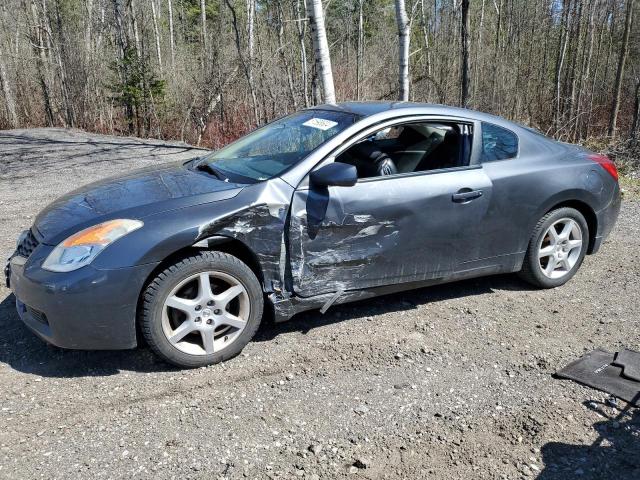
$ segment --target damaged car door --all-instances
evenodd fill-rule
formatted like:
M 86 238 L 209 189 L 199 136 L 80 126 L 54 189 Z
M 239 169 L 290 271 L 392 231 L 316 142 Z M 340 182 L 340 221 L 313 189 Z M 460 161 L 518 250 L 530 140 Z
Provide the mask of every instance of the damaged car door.
M 289 227 L 289 245 L 293 286 L 296 294 L 305 297 L 327 293 L 370 288 L 400 283 L 446 278 L 463 269 L 465 264 L 482 256 L 489 241 L 482 227 L 491 197 L 491 181 L 479 164 L 475 164 L 470 152 L 471 138 L 463 139 L 465 132 L 471 137 L 472 125 L 456 126 L 462 150 L 467 149 L 465 164 L 447 167 L 440 163 L 435 169 L 402 173 L 383 168 L 381 174 L 358 179 L 354 186 L 316 185 L 308 176 L 296 190 L 293 197 Z M 315 172 L 336 160 L 334 155 L 316 167 Z M 388 156 L 393 166 L 393 153 Z M 358 145 L 359 139 L 350 145 Z

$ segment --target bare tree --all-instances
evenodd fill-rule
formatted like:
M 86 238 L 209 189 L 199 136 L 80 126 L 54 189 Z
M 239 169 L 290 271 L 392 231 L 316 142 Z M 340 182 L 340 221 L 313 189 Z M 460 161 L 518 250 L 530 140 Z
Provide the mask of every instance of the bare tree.
M 306 21 L 303 21 L 302 15 L 301 0 L 296 0 L 295 11 L 297 18 L 295 22 L 296 24 L 297 34 L 300 51 L 300 60 L 301 80 L 303 92 L 304 104 L 306 108 L 310 106 L 308 87 L 308 73 L 307 56 L 305 40 L 306 32 Z
M 125 84 L 128 77 L 128 70 L 125 58 L 129 44 L 124 24 L 121 0 L 113 0 L 113 5 L 115 25 L 116 35 L 116 56 L 118 68 L 118 74 L 122 83 Z M 134 117 L 133 106 L 126 96 L 123 105 L 129 133 L 133 132 L 134 125 L 133 123 Z
M 461 3 L 461 86 L 460 105 L 465 108 L 468 106 L 469 100 L 469 52 L 470 48 L 469 29 L 469 0 L 462 0 Z
M 293 77 L 291 71 L 290 63 L 287 58 L 284 40 L 285 34 L 284 23 L 284 14 L 281 0 L 278 0 L 276 4 L 277 9 L 278 27 L 278 49 L 282 63 L 284 67 L 287 80 L 287 84 L 289 88 L 289 92 L 291 99 L 291 103 L 294 109 L 297 109 L 298 102 L 296 97 Z
M 35 57 L 36 74 L 42 94 L 46 125 L 50 127 L 54 125 L 54 118 L 50 92 L 51 76 L 47 70 L 49 62 L 46 56 L 46 49 L 44 35 L 45 29 L 39 27 L 39 15 L 35 0 L 32 0 L 27 6 L 25 3 L 25 16 L 32 26 L 29 30 L 29 40 L 33 48 L 33 52 Z
M 16 106 L 13 94 L 11 88 L 9 84 L 5 66 L 2 60 L 3 58 L 3 54 L 2 49 L 0 44 L 0 86 L 2 90 L 5 100 L 9 119 L 11 128 L 14 128 L 18 126 L 18 119 L 16 111 Z
M 627 6 L 624 31 L 622 42 L 622 47 L 620 51 L 616 76 L 614 87 L 614 92 L 612 105 L 611 109 L 609 126 L 608 131 L 608 136 L 614 137 L 616 133 L 617 118 L 619 110 L 625 64 L 629 48 L 629 38 L 632 22 L 634 4 L 634 0 L 627 0 Z
M 69 58 L 66 52 L 66 42 L 64 38 L 64 32 L 60 7 L 60 0 L 55 0 L 55 25 L 58 35 L 59 43 L 53 46 L 58 69 L 58 74 L 60 81 L 60 86 L 63 103 L 65 126 L 70 127 L 75 127 L 75 117 L 73 105 L 71 98 L 70 87 L 67 72 L 66 62 Z M 47 25 L 49 38 L 53 38 L 53 28 L 50 22 Z
M 361 100 L 361 87 L 363 63 L 364 49 L 364 31 L 363 8 L 363 4 L 364 0 L 357 0 L 358 16 L 357 46 L 356 59 L 356 100 Z
M 571 0 L 567 2 L 563 2 L 563 13 L 560 26 L 561 30 L 560 42 L 557 55 L 555 74 L 555 97 L 554 101 L 555 105 L 555 122 L 556 132 L 560 129 L 562 105 L 561 106 L 562 83 L 562 74 L 567 50 L 567 46 L 569 39 L 569 30 L 568 23 Z
M 336 103 L 333 75 L 329 50 L 326 33 L 322 1 L 320 0 L 306 0 L 307 14 L 309 18 L 314 48 L 315 61 L 317 73 L 322 91 L 323 99 L 325 103 L 331 104 Z
M 408 17 L 406 11 L 405 0 L 395 0 L 396 19 L 398 34 L 398 39 L 399 51 L 398 62 L 399 100 L 404 101 L 409 101 L 409 60 L 410 38 L 410 26 Z
M 477 29 L 477 44 L 481 46 L 483 45 L 484 22 L 485 18 L 485 8 L 486 0 L 482 0 L 481 5 L 480 16 L 479 23 Z M 472 87 L 473 93 L 477 92 L 479 82 L 478 77 L 480 72 L 480 68 L 474 68 L 474 78 Z M 477 66 L 479 62 L 480 49 L 476 49 L 474 61 Z
M 640 130 L 640 77 L 636 78 L 636 83 L 634 91 L 634 105 L 632 121 L 630 133 L 630 138 L 632 139 L 632 143 L 636 144 L 638 139 L 638 135 Z
M 424 47 L 426 51 L 425 54 L 425 72 L 427 77 L 431 77 L 432 73 L 431 51 L 429 35 L 430 35 L 429 27 L 426 9 L 425 4 L 425 0 L 420 0 L 421 18 L 421 25 L 423 37 Z
M 239 25 L 238 24 L 238 16 L 235 9 L 230 0 L 225 0 L 228 8 L 230 9 L 232 16 L 232 25 L 234 30 L 236 47 L 237 53 L 245 75 L 250 92 L 254 116 L 254 121 L 257 126 L 261 123 L 256 92 L 250 63 L 250 59 L 246 59 L 243 51 Z M 254 48 L 250 41 L 250 49 Z M 251 50 L 248 55 L 252 55 Z

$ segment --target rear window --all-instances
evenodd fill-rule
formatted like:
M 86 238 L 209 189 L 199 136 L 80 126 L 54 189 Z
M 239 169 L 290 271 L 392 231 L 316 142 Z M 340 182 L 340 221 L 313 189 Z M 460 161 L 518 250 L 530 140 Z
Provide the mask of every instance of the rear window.
M 481 161 L 485 162 L 515 158 L 518 152 L 518 138 L 514 133 L 504 128 L 491 124 L 482 122 L 482 150 Z

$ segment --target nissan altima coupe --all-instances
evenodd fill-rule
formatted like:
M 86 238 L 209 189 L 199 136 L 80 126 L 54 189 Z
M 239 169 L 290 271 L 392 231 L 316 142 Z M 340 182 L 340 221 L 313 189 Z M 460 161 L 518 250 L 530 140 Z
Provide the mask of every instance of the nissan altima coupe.
M 559 287 L 575 275 L 586 255 L 596 253 L 617 219 L 621 202 L 616 168 L 609 159 L 575 146 L 556 142 L 535 131 L 494 116 L 463 109 L 412 103 L 346 103 L 307 109 L 278 120 L 213 153 L 182 163 L 169 164 L 88 185 L 55 201 L 38 215 L 31 229 L 22 233 L 5 272 L 23 322 L 42 339 L 60 347 L 74 349 L 124 349 L 136 347 L 140 336 L 164 359 L 183 368 L 217 363 L 235 356 L 253 338 L 267 307 L 280 322 L 304 310 L 319 308 L 323 312 L 337 304 L 407 289 L 485 275 L 514 272 L 538 288 Z

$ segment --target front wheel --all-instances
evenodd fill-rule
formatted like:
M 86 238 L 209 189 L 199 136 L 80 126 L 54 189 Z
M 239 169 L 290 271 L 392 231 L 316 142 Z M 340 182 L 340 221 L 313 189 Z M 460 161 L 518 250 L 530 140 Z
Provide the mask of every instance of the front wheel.
M 572 208 L 565 207 L 551 211 L 541 218 L 535 228 L 530 240 L 520 275 L 525 281 L 542 288 L 553 288 L 564 284 L 573 277 L 581 265 L 587 251 L 589 235 L 588 226 L 584 216 L 578 211 Z
M 263 297 L 258 279 L 248 266 L 235 257 L 226 253 L 205 251 L 186 258 L 166 268 L 149 284 L 144 293 L 140 322 L 143 335 L 154 352 L 167 361 L 181 367 L 199 367 L 224 361 L 238 354 L 252 338 L 259 327 L 263 311 Z

